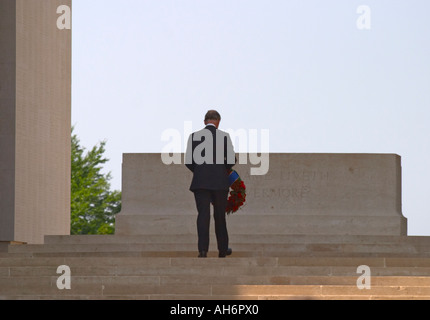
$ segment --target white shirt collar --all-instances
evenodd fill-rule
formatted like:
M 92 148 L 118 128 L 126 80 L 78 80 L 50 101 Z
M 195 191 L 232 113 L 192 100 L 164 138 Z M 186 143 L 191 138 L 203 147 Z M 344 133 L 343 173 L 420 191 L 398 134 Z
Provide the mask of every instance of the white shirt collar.
M 216 127 L 213 123 L 209 123 L 205 126 L 211 126 Z

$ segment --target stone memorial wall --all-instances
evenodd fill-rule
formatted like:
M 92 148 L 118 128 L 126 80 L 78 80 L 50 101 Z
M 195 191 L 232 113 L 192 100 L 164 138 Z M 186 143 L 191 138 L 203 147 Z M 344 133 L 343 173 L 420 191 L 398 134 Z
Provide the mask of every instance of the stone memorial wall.
M 270 161 L 268 173 L 264 175 L 251 175 L 251 169 L 257 167 L 249 162 L 245 164 L 246 155 L 241 155 L 241 162 L 235 168 L 247 186 L 247 201 L 245 206 L 235 214 L 228 217 L 229 234 L 305 234 L 360 235 L 407 235 L 407 219 L 402 215 L 401 194 L 401 156 L 390 154 L 271 154 L 267 157 Z M 164 165 L 160 154 L 125 154 L 123 161 L 123 199 L 122 212 L 117 216 L 116 233 L 122 235 L 157 234 L 195 234 L 197 213 L 193 195 L 189 190 L 192 174 L 183 164 Z

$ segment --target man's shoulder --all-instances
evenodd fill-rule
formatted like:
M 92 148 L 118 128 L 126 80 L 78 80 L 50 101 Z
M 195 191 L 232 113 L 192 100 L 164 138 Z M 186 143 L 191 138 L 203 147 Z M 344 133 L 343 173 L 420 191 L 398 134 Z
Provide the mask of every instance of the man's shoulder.
M 211 130 L 207 127 L 205 128 L 204 128 L 200 130 L 193 132 L 192 135 L 200 135 L 205 134 L 209 132 L 212 132 L 212 130 Z
M 216 134 L 219 136 L 226 137 L 230 137 L 230 134 L 228 132 L 220 130 L 217 130 Z
M 228 132 L 224 131 L 221 130 L 211 126 L 209 126 L 194 132 L 193 131 L 192 135 L 201 136 L 209 133 L 215 134 L 218 136 L 224 136 L 228 137 L 230 136 Z

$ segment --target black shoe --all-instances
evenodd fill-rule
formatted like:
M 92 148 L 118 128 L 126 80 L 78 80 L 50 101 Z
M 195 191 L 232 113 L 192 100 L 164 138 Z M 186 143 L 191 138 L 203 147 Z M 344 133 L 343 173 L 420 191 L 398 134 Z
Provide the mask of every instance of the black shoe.
M 198 258 L 207 258 L 207 252 L 205 251 L 200 251 L 199 254 Z
M 226 250 L 228 251 L 223 252 L 219 252 L 219 257 L 222 258 L 226 258 L 224 257 L 232 255 L 232 249 L 230 248 L 228 249 Z

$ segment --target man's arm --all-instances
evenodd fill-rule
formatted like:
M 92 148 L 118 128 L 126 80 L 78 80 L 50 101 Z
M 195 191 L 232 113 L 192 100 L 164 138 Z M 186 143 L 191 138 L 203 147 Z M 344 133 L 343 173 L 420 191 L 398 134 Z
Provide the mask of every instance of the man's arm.
M 189 138 L 188 140 L 186 153 L 185 158 L 185 164 L 188 169 L 194 173 L 195 165 L 193 157 L 193 133 Z
M 231 170 L 233 167 L 237 162 L 237 160 L 232 142 L 232 141 L 229 134 L 227 132 L 226 137 L 226 144 L 225 142 L 226 149 L 225 156 L 226 162 L 226 166 L 227 170 Z

